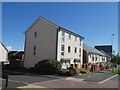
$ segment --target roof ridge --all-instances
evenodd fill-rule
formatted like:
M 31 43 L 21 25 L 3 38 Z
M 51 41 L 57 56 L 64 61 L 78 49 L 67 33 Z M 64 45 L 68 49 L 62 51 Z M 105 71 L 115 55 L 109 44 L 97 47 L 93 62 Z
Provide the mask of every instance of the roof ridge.
M 58 25 L 51 21 L 41 16 L 39 16 L 28 28 L 24 33 L 27 33 L 30 29 L 30 27 L 31 29 L 33 25 L 37 23 L 40 19 L 42 19 L 55 26 L 58 28 L 60 28 L 66 30 L 66 31 L 76 35 L 83 38 L 84 40 L 84 37 L 74 32 L 62 27 L 63 26 Z

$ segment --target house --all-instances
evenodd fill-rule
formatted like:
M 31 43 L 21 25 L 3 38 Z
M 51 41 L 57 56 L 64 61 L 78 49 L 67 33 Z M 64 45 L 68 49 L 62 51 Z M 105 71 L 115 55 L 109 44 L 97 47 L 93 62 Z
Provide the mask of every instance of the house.
M 25 34 L 25 47 L 24 66 L 28 68 L 33 67 L 34 67 L 35 64 L 42 60 L 47 59 L 54 59 L 60 61 L 62 64 L 62 68 L 66 69 L 68 67 L 71 65 L 75 64 L 77 67 L 81 67 L 83 59 L 82 57 L 83 51 L 83 41 L 84 37 L 81 36 L 60 26 L 55 24 L 52 22 L 42 17 L 40 17 L 24 32 Z
M 97 66 L 98 67 L 101 65 L 105 66 L 107 62 L 107 56 L 102 52 L 96 49 L 85 44 L 83 44 L 83 64 L 87 64 L 92 65 L 93 64 Z
M 100 52 L 102 50 L 103 51 L 108 54 L 108 55 L 112 57 L 112 45 L 97 45 L 99 46 L 94 46 L 94 48 L 98 49 Z
M 9 64 L 8 57 L 8 51 L 6 47 L 1 43 L 0 44 L 0 62 L 3 62 L 5 64 Z
M 23 67 L 23 63 L 24 55 L 24 51 L 10 51 L 8 54 L 8 56 L 10 60 L 10 65 L 8 66 L 15 67 Z
M 24 57 L 24 51 L 10 51 L 8 54 L 9 58 L 11 56 L 16 56 L 17 58 L 15 59 L 18 59 L 22 61 L 23 61 Z

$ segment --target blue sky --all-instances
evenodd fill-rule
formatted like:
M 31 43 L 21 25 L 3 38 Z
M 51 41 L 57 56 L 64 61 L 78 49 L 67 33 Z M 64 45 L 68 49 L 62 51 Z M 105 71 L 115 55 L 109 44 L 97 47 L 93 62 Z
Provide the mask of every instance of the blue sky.
M 3 11 L 2 15 L 3 23 L 3 30 L 2 34 L 3 42 L 5 45 L 6 46 L 12 46 L 12 49 L 15 50 L 23 50 L 24 48 L 24 33 L 23 33 L 38 16 L 41 16 L 63 27 L 68 29 L 85 37 L 84 42 L 89 45 L 91 46 L 100 45 L 107 45 L 111 44 L 111 34 L 113 33 L 115 34 L 114 39 L 114 47 L 115 51 L 118 51 L 118 4 L 114 2 L 102 2 L 104 3 L 96 2 L 90 2 L 68 3 L 51 3 L 53 2 L 47 3 L 41 3 L 43 2 L 34 3 L 26 2 L 28 3 L 23 2 L 25 3 L 3 3 Z

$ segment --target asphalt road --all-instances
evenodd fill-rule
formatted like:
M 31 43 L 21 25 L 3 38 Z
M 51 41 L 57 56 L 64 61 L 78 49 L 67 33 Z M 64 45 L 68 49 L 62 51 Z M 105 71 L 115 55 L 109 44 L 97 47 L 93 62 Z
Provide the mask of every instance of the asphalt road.
M 30 75 L 22 74 L 13 72 L 11 73 L 7 73 L 9 74 L 8 77 L 9 81 L 8 79 L 8 88 L 14 88 L 22 86 L 25 86 L 29 84 L 40 83 L 42 82 L 56 80 L 56 82 L 58 78 L 56 77 L 50 77 L 42 76 L 34 75 Z M 111 75 L 107 73 L 109 70 L 105 70 L 107 71 L 102 71 L 94 73 L 88 74 L 84 74 L 77 76 L 74 77 L 76 78 L 80 78 L 84 79 L 84 81 L 89 83 L 94 82 L 94 83 L 102 81 L 112 76 L 113 75 Z M 117 82 L 118 81 L 118 77 L 116 77 L 110 80 L 115 81 Z M 3 80 L 2 85 L 2 87 L 5 87 L 5 80 Z M 64 78 L 63 76 L 62 78 Z
M 32 75 L 20 74 L 12 72 L 13 73 L 7 73 L 8 75 L 8 88 L 14 88 L 27 85 L 28 84 L 30 84 L 40 82 L 48 81 L 57 79 L 59 78 L 52 77 L 40 76 Z M 5 87 L 6 79 L 1 79 L 2 81 L 2 87 L 4 88 Z M 2 78 L 1 76 L 0 78 Z
M 78 76 L 74 76 L 77 78 L 80 78 L 85 79 L 83 80 L 89 83 L 93 83 L 100 82 L 108 78 L 112 77 L 113 76 L 107 73 L 112 70 L 103 70 L 105 71 L 94 72 L 90 74 L 82 74 Z M 117 80 L 118 80 L 118 79 L 117 78 Z

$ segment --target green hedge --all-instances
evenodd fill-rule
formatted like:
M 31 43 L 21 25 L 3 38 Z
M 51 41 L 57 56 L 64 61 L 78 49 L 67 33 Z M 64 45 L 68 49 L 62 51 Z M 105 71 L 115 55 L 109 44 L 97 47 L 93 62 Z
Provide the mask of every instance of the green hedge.
M 61 66 L 60 62 L 59 62 L 56 60 L 43 60 L 39 62 L 35 65 L 34 69 L 35 67 L 34 71 L 35 69 L 35 73 L 36 71 L 37 73 L 46 75 L 47 74 L 55 74 L 59 72 L 60 72 L 61 68 Z

